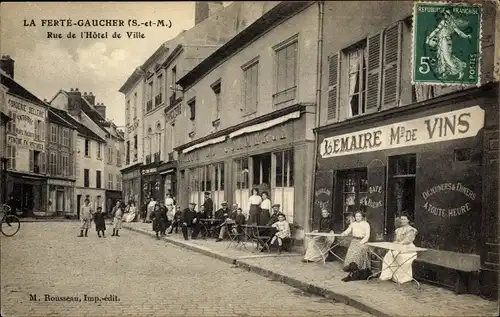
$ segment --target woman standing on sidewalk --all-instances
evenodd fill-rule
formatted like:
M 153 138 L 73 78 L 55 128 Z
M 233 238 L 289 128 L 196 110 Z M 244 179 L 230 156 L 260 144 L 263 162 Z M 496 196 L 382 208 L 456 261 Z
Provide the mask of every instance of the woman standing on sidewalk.
M 347 229 L 340 235 L 344 236 L 351 235 L 353 238 L 350 244 L 345 258 L 343 271 L 350 272 L 348 276 L 341 280 L 345 282 L 356 280 L 365 280 L 370 274 L 371 265 L 368 248 L 365 243 L 368 242 L 370 235 L 370 226 L 364 218 L 363 214 L 359 211 L 355 213 L 355 221 L 351 223 Z
M 113 232 L 112 236 L 116 236 L 119 237 L 119 231 L 122 227 L 122 220 L 123 212 L 123 208 L 120 201 L 118 201 L 116 207 L 115 214 L 114 212 L 113 227 Z
M 248 223 L 257 225 L 259 222 L 259 217 L 261 208 L 260 207 L 262 200 L 261 196 L 259 196 L 259 192 L 258 188 L 253 188 L 252 191 L 252 196 L 249 197 L 249 219 Z

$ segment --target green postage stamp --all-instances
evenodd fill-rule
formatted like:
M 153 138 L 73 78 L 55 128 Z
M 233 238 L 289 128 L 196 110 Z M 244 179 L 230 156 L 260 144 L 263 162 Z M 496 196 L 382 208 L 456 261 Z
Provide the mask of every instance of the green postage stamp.
M 416 2 L 414 6 L 414 15 L 412 53 L 413 62 L 412 69 L 412 84 L 446 85 L 480 85 L 481 65 L 480 61 L 481 53 L 481 37 L 482 7 L 477 4 L 464 3 Z

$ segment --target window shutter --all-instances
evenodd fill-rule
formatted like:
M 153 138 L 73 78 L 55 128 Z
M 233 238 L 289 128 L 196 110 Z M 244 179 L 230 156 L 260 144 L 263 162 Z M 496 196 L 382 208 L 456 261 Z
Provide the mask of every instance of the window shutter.
M 368 38 L 367 42 L 368 54 L 367 74 L 366 83 L 366 112 L 368 113 L 378 111 L 380 103 L 381 79 L 382 54 L 383 40 L 381 33 Z
M 40 121 L 40 128 L 39 126 L 40 134 L 40 140 L 45 141 L 46 138 L 45 133 L 45 123 L 42 121 Z
M 29 150 L 29 171 L 32 172 L 34 171 L 34 154 L 33 150 Z
M 334 54 L 336 55 L 331 56 L 328 61 L 329 65 L 329 74 L 328 89 L 327 120 L 333 120 L 337 118 L 338 98 L 338 91 L 339 71 L 340 65 L 339 54 Z
M 39 157 L 40 173 L 45 174 L 46 172 L 46 168 L 45 153 L 43 152 L 41 153 L 40 153 Z
M 398 105 L 400 94 L 400 81 L 401 75 L 400 73 L 402 37 L 402 24 L 398 22 L 398 24 L 386 29 L 384 33 L 384 57 L 383 80 L 382 102 L 383 108 L 390 108 Z

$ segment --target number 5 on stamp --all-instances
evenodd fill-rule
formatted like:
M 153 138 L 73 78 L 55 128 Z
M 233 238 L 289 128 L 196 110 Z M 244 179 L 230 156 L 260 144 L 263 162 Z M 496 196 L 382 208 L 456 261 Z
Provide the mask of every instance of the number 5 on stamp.
M 412 84 L 446 85 L 480 85 L 481 65 L 480 60 L 481 54 L 482 6 L 475 4 L 428 2 L 415 2 L 414 7 L 414 16 L 412 50 Z

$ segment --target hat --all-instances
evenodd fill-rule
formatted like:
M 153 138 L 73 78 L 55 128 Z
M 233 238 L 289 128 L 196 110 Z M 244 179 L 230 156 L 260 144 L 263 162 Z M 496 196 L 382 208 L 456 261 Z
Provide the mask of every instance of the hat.
M 280 204 L 273 204 L 272 206 L 273 208 L 276 207 L 280 208 Z
M 189 205 L 191 205 L 196 206 L 197 204 L 193 202 L 190 202 Z
M 227 206 L 229 204 L 225 201 L 224 201 L 220 204 L 223 206 Z
M 207 191 L 203 193 L 205 194 L 203 195 L 210 195 L 211 193 Z

